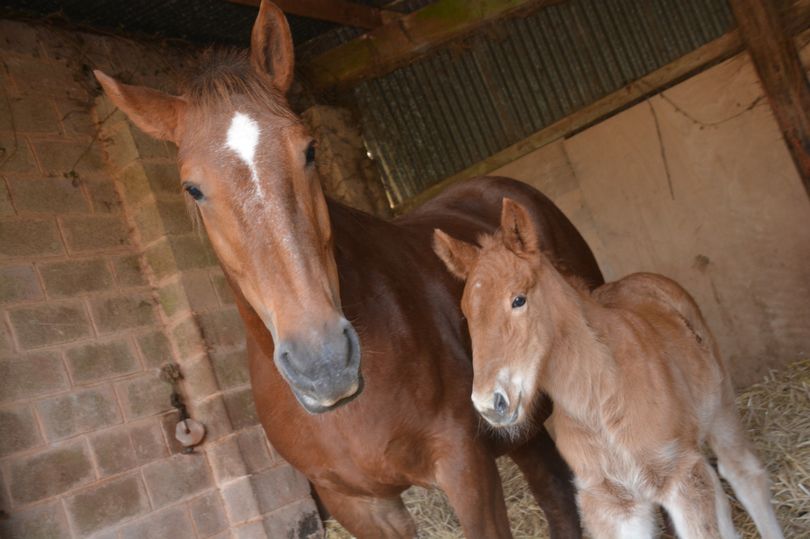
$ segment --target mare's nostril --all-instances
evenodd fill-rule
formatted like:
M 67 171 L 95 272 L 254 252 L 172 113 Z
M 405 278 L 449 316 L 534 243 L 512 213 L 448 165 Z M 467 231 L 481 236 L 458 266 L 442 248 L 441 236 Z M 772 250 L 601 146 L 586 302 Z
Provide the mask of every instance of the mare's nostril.
M 494 394 L 493 407 L 496 413 L 502 416 L 506 414 L 508 406 L 508 402 L 505 396 L 501 392 L 497 391 Z

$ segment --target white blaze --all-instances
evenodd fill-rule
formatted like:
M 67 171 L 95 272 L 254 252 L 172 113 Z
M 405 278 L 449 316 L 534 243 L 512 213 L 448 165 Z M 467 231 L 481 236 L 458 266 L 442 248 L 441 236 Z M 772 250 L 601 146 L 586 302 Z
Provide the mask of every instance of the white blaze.
M 262 191 L 255 165 L 255 151 L 258 144 L 260 132 L 258 124 L 250 117 L 238 111 L 233 117 L 227 133 L 226 146 L 235 152 L 239 157 L 249 168 L 251 172 L 251 178 L 254 184 L 256 196 L 262 196 Z

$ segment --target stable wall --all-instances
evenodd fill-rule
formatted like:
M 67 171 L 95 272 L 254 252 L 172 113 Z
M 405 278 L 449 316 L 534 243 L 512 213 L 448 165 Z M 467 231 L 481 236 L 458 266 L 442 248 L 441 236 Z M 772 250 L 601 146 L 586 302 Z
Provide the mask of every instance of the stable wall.
M 524 180 L 548 194 L 574 222 L 592 247 L 608 281 L 636 271 L 658 272 L 676 279 L 695 296 L 719 342 L 721 351 L 730 359 L 735 383 L 741 387 L 761 379 L 768 369 L 780 367 L 810 354 L 810 203 L 748 56 L 742 53 L 569 138 L 545 146 L 492 173 Z
M 129 82 L 170 89 L 173 72 L 199 51 L 0 20 L 0 472 L 0 536 L 18 538 L 129 537 L 240 538 L 320 536 L 321 527 L 306 479 L 274 452 L 257 423 L 246 367 L 243 328 L 223 275 L 204 236 L 194 230 L 180 190 L 174 148 L 143 135 L 102 97 L 89 69 L 100 68 Z M 185 376 L 180 389 L 192 415 L 208 427 L 206 441 L 190 455 L 182 454 L 173 436 L 178 414 L 170 407 L 170 386 L 159 377 L 160 366 L 175 361 Z

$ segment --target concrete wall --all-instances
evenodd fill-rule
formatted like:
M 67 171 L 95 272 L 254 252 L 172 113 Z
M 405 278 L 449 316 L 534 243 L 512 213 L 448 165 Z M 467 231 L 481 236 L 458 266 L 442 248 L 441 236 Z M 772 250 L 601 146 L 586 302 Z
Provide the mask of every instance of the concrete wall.
M 173 148 L 144 136 L 100 97 L 89 68 L 99 67 L 128 81 L 166 88 L 173 70 L 196 52 L 0 20 L 0 378 L 0 537 L 238 537 L 319 536 L 322 530 L 306 481 L 273 451 L 256 421 L 246 367 L 243 329 L 222 274 L 204 236 L 194 231 L 179 186 Z M 207 440 L 191 455 L 181 454 L 173 435 L 177 416 L 169 402 L 170 386 L 158 378 L 160 365 L 176 361 L 185 377 L 181 389 L 192 416 L 207 425 Z
M 735 383 L 743 386 L 760 379 L 768 371 L 810 354 L 810 204 L 748 56 L 739 55 L 580 133 L 537 150 L 494 172 L 526 181 L 550 195 L 585 235 L 609 281 L 635 271 L 653 271 L 675 278 L 695 296 L 719 340 L 721 351 L 731 359 Z

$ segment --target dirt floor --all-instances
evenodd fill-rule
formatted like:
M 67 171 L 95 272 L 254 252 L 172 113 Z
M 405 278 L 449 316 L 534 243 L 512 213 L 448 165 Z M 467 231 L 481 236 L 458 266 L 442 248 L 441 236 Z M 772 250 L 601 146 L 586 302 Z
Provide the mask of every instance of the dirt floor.
M 750 387 L 737 397 L 738 409 L 762 460 L 766 465 L 771 476 L 773 497 L 786 538 L 810 538 L 810 359 L 794 364 L 785 370 L 771 374 L 762 382 Z M 500 459 L 499 466 L 504 485 L 512 531 L 516 539 L 548 538 L 545 521 L 518 469 L 507 459 Z M 440 491 L 415 487 L 407 490 L 403 497 L 418 526 L 420 538 L 450 539 L 463 537 L 453 511 Z M 724 485 L 733 505 L 735 524 L 742 539 L 759 537 L 752 522 L 736 501 L 728 485 Z M 328 520 L 326 524 L 327 539 L 346 539 L 352 537 L 335 520 Z

